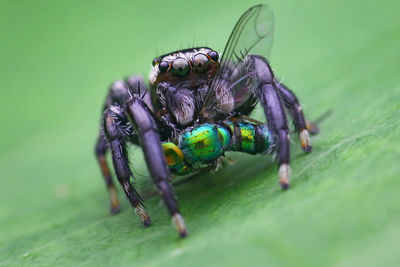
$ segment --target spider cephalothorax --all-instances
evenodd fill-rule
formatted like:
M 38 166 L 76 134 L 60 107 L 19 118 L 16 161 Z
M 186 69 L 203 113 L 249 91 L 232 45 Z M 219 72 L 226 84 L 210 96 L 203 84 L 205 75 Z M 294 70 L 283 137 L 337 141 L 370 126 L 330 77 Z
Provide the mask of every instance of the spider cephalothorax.
M 148 88 L 140 76 L 133 76 L 123 81 L 114 82 L 111 86 L 104 107 L 102 128 L 96 147 L 96 154 L 110 194 L 111 212 L 116 214 L 119 210 L 119 204 L 105 156 L 106 152 L 110 150 L 116 175 L 127 197 L 145 226 L 150 225 L 151 221 L 143 205 L 142 200 L 131 181 L 133 176 L 129 164 L 126 146 L 128 142 L 141 146 L 149 172 L 154 181 L 179 233 L 182 237 L 188 234 L 170 183 L 170 173 L 184 176 L 196 168 L 215 168 L 228 150 L 252 154 L 266 154 L 275 153 L 278 161 L 280 186 L 284 189 L 289 188 L 289 130 L 286 115 L 286 109 L 292 118 L 304 151 L 311 152 L 309 131 L 316 132 L 316 127 L 305 120 L 300 104 L 294 93 L 275 78 L 267 59 L 271 47 L 274 21 L 272 12 L 265 6 L 257 5 L 246 11 L 238 21 L 230 37 L 221 58 L 215 50 L 207 47 L 200 47 L 181 50 L 157 57 L 153 61 L 150 76 L 150 84 Z M 267 121 L 267 125 L 249 117 L 258 102 L 262 105 Z
M 203 99 L 208 90 L 208 85 L 216 73 L 219 67 L 218 53 L 207 47 L 198 47 L 177 51 L 155 58 L 150 73 L 150 89 L 152 93 L 152 101 L 158 109 L 168 113 L 178 127 L 186 126 L 194 122 L 198 114 L 197 110 L 202 104 Z

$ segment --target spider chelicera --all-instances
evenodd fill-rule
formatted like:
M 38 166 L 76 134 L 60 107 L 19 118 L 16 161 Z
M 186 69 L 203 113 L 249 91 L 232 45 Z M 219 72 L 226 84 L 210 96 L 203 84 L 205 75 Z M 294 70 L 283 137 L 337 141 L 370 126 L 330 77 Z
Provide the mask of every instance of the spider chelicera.
M 225 151 L 237 151 L 252 154 L 266 154 L 275 153 L 278 161 L 279 183 L 283 189 L 289 188 L 289 129 L 285 109 L 290 113 L 304 151 L 311 152 L 309 132 L 316 133 L 317 127 L 305 120 L 300 104 L 294 93 L 275 78 L 267 59 L 271 47 L 274 24 L 273 14 L 265 5 L 257 5 L 246 11 L 235 25 L 221 58 L 217 52 L 205 46 L 176 51 L 153 59 L 149 88 L 140 76 L 133 76 L 123 81 L 117 81 L 112 84 L 105 102 L 101 129 L 95 151 L 110 194 L 111 213 L 116 214 L 120 208 L 109 168 L 105 156 L 108 149 L 111 153 L 113 166 L 118 180 L 131 204 L 145 226 L 151 225 L 151 220 L 145 209 L 141 198 L 131 181 L 133 175 L 129 165 L 127 149 L 127 143 L 132 143 L 141 147 L 150 173 L 181 237 L 187 236 L 186 226 L 179 210 L 170 180 L 171 173 L 177 175 L 185 175 L 195 168 L 215 168 L 224 156 Z M 262 123 L 248 117 L 259 101 L 263 107 L 267 124 Z

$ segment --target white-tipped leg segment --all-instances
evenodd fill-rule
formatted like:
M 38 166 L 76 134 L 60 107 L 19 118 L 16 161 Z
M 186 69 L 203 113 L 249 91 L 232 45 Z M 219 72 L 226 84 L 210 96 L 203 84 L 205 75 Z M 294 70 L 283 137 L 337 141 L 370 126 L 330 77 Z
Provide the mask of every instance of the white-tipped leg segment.
M 149 215 L 147 213 L 144 207 L 140 204 L 139 204 L 134 207 L 136 212 L 139 216 L 140 217 L 142 222 L 144 226 L 150 226 L 151 224 L 151 219 Z
M 290 168 L 288 164 L 281 164 L 279 168 L 279 182 L 282 189 L 285 190 L 289 188 L 290 184 Z
M 178 213 L 177 213 L 172 216 L 172 220 L 173 224 L 177 230 L 181 238 L 182 237 L 186 237 L 188 233 L 187 232 L 187 231 L 183 217 Z
M 301 143 L 301 145 L 302 149 L 306 152 L 310 152 L 312 151 L 312 147 L 310 137 L 308 130 L 304 129 L 300 131 L 299 135 Z

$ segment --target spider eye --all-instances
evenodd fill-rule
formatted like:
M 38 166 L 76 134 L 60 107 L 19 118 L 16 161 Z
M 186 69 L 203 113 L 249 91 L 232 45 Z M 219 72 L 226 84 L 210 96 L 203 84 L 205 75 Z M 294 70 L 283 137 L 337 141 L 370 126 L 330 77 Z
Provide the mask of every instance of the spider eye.
M 169 67 L 169 63 L 165 61 L 162 61 L 159 65 L 159 69 L 162 73 L 163 72 L 167 71 Z
M 212 51 L 208 54 L 213 61 L 216 62 L 218 61 L 219 57 L 218 53 L 214 51 Z
M 203 54 L 196 54 L 193 58 L 193 64 L 195 71 L 200 72 L 202 73 L 207 71 L 209 68 L 209 60 L 207 56 Z
M 172 64 L 172 73 L 177 76 L 180 77 L 186 76 L 190 69 L 189 63 L 186 59 L 182 58 L 178 58 L 174 60 Z
M 155 66 L 158 62 L 159 64 L 159 58 L 154 58 L 152 62 L 152 66 Z

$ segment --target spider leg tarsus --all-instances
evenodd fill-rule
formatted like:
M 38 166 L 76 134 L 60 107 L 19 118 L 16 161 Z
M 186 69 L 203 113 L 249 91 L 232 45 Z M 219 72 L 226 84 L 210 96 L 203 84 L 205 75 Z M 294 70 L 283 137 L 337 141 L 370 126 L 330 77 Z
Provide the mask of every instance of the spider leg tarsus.
M 281 164 L 279 168 L 279 183 L 282 189 L 285 190 L 289 189 L 290 185 L 290 168 L 288 164 Z
M 139 203 L 139 204 L 134 207 L 136 212 L 141 219 L 142 222 L 145 227 L 146 227 L 150 226 L 152 222 L 150 217 L 146 211 L 144 207 L 144 206 Z
M 118 214 L 121 210 L 119 205 L 117 206 L 111 206 L 110 211 L 111 214 L 113 215 Z
M 174 225 L 178 232 L 180 237 L 183 238 L 187 236 L 188 234 L 184 220 L 180 213 L 177 213 L 173 215 L 172 218 L 173 225 Z
M 310 137 L 308 130 L 304 129 L 300 131 L 299 135 L 302 149 L 306 152 L 312 152 L 312 147 Z

